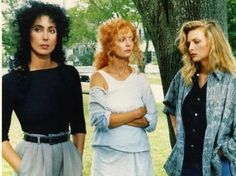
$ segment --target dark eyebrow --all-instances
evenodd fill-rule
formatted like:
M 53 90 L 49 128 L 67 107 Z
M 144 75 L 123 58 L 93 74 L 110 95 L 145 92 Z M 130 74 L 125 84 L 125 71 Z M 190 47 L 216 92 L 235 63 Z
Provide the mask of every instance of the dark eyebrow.
M 37 25 L 33 25 L 32 28 L 37 27 L 43 28 L 43 26 L 41 25 L 35 24 Z
M 45 28 L 41 25 L 37 24 L 35 25 L 33 25 L 32 28 L 36 27 L 43 28 Z M 56 28 L 56 26 L 54 25 L 50 26 L 47 28 Z

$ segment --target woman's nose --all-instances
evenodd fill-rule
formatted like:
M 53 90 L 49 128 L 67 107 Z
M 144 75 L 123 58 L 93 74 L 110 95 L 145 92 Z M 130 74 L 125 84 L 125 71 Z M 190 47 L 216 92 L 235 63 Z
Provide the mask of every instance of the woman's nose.
M 48 33 L 49 32 L 45 31 L 43 33 L 43 38 L 44 40 L 48 40 Z
M 192 43 L 190 43 L 188 48 L 189 50 L 189 51 L 194 49 L 194 47 Z
M 131 43 L 132 41 L 128 39 L 126 39 L 126 45 L 131 45 Z

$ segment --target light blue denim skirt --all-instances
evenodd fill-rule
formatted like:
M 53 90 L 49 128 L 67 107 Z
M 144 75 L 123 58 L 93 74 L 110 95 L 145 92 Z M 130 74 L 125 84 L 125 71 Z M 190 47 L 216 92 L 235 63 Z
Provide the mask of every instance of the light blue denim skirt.
M 29 142 L 23 140 L 23 141 L 19 143 L 16 147 L 16 151 L 22 159 L 20 166 L 19 172 L 12 174 L 19 176 L 82 176 L 82 165 L 81 156 L 79 152 L 74 145 L 70 140 L 60 143 L 51 145 L 46 143 L 39 143 L 41 144 Z M 37 136 L 36 133 L 32 135 Z M 42 134 L 38 136 L 43 136 Z
M 153 170 L 151 158 L 150 153 L 149 151 L 141 152 L 124 152 L 115 150 L 105 147 L 93 147 L 94 150 L 93 155 L 92 168 L 91 172 L 92 172 L 91 176 L 153 176 Z

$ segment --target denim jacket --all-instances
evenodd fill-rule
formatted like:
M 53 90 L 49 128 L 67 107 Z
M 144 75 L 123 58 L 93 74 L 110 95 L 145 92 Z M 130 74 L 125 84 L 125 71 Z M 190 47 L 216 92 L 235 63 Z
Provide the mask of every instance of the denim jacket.
M 236 175 L 236 76 L 231 74 L 219 71 L 216 71 L 208 75 L 206 105 L 206 111 L 207 125 L 205 134 L 202 158 L 203 171 L 203 176 L 221 176 L 221 161 L 217 152 L 221 148 L 225 156 L 230 162 L 230 167 L 232 175 Z M 163 113 L 175 115 L 177 119 L 177 142 L 164 166 L 165 169 L 168 175 L 173 176 L 180 176 L 181 174 L 184 155 L 184 147 L 185 137 L 183 124 L 181 110 L 182 112 L 182 105 L 185 98 L 191 90 L 192 86 L 186 86 L 179 71 L 175 76 L 171 83 L 171 84 L 163 102 L 165 105 Z

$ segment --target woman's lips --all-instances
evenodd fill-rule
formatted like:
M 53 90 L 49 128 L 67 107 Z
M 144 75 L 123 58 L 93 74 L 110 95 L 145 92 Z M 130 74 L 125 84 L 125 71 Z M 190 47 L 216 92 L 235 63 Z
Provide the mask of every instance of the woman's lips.
M 45 44 L 41 44 L 43 45 L 39 45 L 44 49 L 48 49 L 49 47 L 49 45 Z

